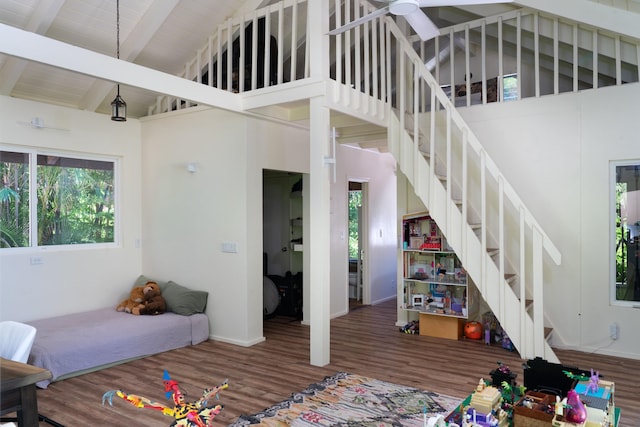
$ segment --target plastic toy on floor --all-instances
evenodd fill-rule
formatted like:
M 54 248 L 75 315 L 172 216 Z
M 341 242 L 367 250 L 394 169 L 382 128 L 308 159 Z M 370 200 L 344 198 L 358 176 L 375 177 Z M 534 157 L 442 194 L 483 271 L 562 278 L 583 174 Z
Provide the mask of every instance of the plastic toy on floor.
M 102 401 L 103 405 L 107 402 L 113 407 L 113 397 L 116 396 L 139 408 L 146 408 L 160 411 L 165 415 L 174 417 L 175 421 L 169 426 L 202 427 L 209 427 L 213 426 L 213 419 L 220 413 L 223 408 L 220 404 L 213 406 L 209 405 L 209 400 L 215 397 L 217 400 L 219 391 L 229 388 L 226 380 L 220 385 L 211 389 L 205 389 L 200 399 L 193 402 L 185 402 L 184 395 L 180 389 L 177 382 L 171 379 L 168 372 L 164 370 L 163 382 L 167 399 L 173 399 L 174 407 L 167 406 L 138 395 L 128 394 L 120 390 L 110 390 L 103 395 Z
M 400 332 L 403 332 L 407 334 L 419 334 L 419 322 L 417 321 L 411 321 L 404 326 L 400 328 Z

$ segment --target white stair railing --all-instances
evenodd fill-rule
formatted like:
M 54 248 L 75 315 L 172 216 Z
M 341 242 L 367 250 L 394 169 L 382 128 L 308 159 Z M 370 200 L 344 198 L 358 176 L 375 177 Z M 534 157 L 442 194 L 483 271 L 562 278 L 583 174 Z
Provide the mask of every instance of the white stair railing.
M 401 169 L 458 255 L 469 275 L 523 357 L 528 358 L 539 356 L 551 361 L 558 361 L 544 337 L 543 270 L 549 264 L 559 264 L 562 259 L 559 252 L 464 121 L 437 81 L 390 17 L 375 19 L 368 27 L 357 28 L 332 39 L 332 50 L 335 54 L 336 71 L 332 75 L 340 86 L 333 93 L 332 104 L 363 112 L 360 100 L 354 101 L 354 92 L 360 92 L 384 103 L 395 112 L 387 115 L 389 148 L 396 158 Z M 335 2 L 337 25 L 374 9 L 367 3 L 359 0 Z M 378 63 L 373 58 L 383 58 Z

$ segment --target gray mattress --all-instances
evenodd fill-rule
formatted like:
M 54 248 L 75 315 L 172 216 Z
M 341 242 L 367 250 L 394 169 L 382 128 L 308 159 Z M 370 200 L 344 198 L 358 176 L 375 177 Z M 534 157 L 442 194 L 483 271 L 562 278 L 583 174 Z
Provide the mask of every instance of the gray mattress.
M 204 313 L 185 316 L 169 312 L 155 316 L 138 316 L 116 311 L 113 307 L 93 311 L 73 314 L 30 322 L 37 330 L 36 336 L 29 359 L 30 364 L 47 369 L 52 372 L 52 379 L 36 384 L 45 389 L 49 383 L 69 374 L 93 369 L 104 365 L 108 365 L 199 343 L 208 339 L 209 331 L 208 317 Z

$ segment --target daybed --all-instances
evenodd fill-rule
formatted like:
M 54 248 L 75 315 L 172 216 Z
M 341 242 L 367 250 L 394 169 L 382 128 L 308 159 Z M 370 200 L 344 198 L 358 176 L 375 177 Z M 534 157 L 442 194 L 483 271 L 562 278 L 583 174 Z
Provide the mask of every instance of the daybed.
M 114 307 L 27 322 L 37 328 L 36 336 L 28 363 L 50 370 L 52 374 L 52 380 L 37 383 L 40 388 L 46 388 L 50 382 L 70 377 L 78 374 L 134 359 L 202 342 L 209 338 L 209 324 L 207 315 L 203 313 L 206 303 L 207 293 L 202 291 L 191 291 L 172 282 L 164 283 L 158 282 L 162 288 L 169 311 L 159 315 L 139 316 L 116 311 Z

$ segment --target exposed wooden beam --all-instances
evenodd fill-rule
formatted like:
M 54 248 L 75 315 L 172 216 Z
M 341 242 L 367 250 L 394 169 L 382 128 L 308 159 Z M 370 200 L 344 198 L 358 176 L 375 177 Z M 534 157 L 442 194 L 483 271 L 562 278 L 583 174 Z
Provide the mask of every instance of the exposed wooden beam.
M 39 3 L 24 29 L 39 34 L 46 34 L 56 16 L 64 4 L 66 0 L 53 0 Z M 9 96 L 18 81 L 28 62 L 11 56 L 0 69 L 0 94 Z
M 44 64 L 101 79 L 140 88 L 158 93 L 165 94 L 196 103 L 233 111 L 241 111 L 241 97 L 226 91 L 207 86 L 165 73 L 71 45 L 0 23 L 0 52 L 15 57 Z
M 166 0 L 159 2 L 154 2 L 141 19 L 134 25 L 134 29 L 122 43 L 120 47 L 120 57 L 126 61 L 133 62 L 167 19 L 176 6 L 179 4 L 180 0 Z M 90 111 L 96 111 L 105 98 L 114 89 L 114 83 L 103 80 L 96 80 L 84 96 L 80 102 L 80 107 Z

